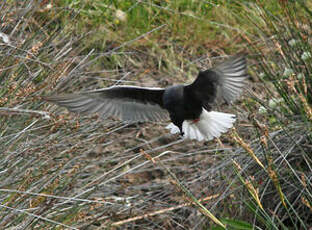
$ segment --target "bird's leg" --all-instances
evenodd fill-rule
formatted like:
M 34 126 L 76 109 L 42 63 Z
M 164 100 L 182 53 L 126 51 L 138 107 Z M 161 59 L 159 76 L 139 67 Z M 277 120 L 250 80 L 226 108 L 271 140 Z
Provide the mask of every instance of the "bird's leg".
M 182 121 L 178 121 L 176 125 L 177 125 L 180 131 L 180 135 L 183 136 L 184 136 L 183 127 L 182 128 L 183 124 L 183 119 Z
M 184 133 L 182 129 L 182 126 L 179 126 L 180 134 L 182 136 L 184 136 Z
M 170 114 L 171 121 L 172 121 L 174 125 L 175 125 L 179 128 L 180 132 L 180 135 L 183 136 L 184 134 L 182 126 L 183 126 L 183 121 L 184 123 L 183 117 L 182 119 L 178 117 L 173 115 L 174 114 Z
M 184 136 L 183 127 L 182 128 L 183 124 L 183 121 L 180 121 L 176 123 L 173 123 L 178 127 L 180 131 L 180 135 L 183 136 Z

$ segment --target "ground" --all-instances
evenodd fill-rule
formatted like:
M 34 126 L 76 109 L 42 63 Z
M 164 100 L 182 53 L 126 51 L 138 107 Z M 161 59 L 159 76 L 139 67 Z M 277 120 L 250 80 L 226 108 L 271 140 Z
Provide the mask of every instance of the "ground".
M 1 194 L 0 228 L 7 229 L 221 229 L 226 225 L 228 229 L 308 229 L 311 224 L 311 110 L 311 40 L 311 26 L 307 16 L 311 14 L 310 3 L 283 1 L 245 1 L 241 3 L 210 1 L 87 1 L 59 0 L 35 2 L 27 1 L 1 3 L 0 51 L 0 96 L 0 148 L 2 155 L 0 162 Z M 216 140 L 205 142 L 183 140 L 177 135 L 171 135 L 165 128 L 168 122 L 127 124 L 114 118 L 103 120 L 96 114 L 84 116 L 71 113 L 64 109 L 43 101 L 42 96 L 100 88 L 117 84 L 126 84 L 155 87 L 163 87 L 177 83 L 192 82 L 199 70 L 204 70 L 240 51 L 247 52 L 250 78 L 242 97 L 233 105 L 222 105 L 215 110 L 234 113 L 238 116 L 235 128 Z

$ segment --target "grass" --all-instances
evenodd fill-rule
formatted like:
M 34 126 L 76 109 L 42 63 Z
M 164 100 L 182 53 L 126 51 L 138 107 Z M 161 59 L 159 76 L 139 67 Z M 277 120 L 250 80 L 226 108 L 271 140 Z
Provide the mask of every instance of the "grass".
M 98 228 L 183 229 L 248 229 L 308 229 L 311 225 L 311 127 L 312 116 L 311 101 L 311 24 L 309 20 L 311 3 L 302 1 L 283 3 L 285 1 L 245 1 L 241 3 L 230 1 L 113 1 L 79 1 L 59 0 L 37 4 L 32 1 L 7 1 L 0 4 L 2 23 L 0 27 L 0 64 L 0 148 L 1 152 L 0 165 L 0 228 L 39 229 L 94 229 Z M 102 121 L 96 116 L 78 116 L 41 100 L 40 96 L 56 93 L 71 92 L 120 84 L 128 84 L 163 87 L 174 83 L 189 82 L 196 76 L 198 69 L 205 69 L 229 55 L 242 50 L 248 51 L 251 80 L 241 100 L 233 106 L 224 106 L 221 110 L 235 112 L 239 118 L 235 129 L 220 139 L 205 143 L 185 141 L 168 134 L 163 123 L 125 124 L 114 119 Z M 3 39 L 6 34 L 10 40 Z

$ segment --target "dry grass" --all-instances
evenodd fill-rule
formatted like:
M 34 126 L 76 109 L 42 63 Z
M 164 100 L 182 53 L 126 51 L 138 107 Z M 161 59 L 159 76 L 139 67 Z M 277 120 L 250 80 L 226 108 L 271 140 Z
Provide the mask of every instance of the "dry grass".
M 202 143 L 181 140 L 178 136 L 171 136 L 165 129 L 165 123 L 126 124 L 117 120 L 100 120 L 96 115 L 84 117 L 69 113 L 64 109 L 43 102 L 40 97 L 54 92 L 70 92 L 119 84 L 128 84 L 150 86 L 164 86 L 181 82 L 189 82 L 196 76 L 197 70 L 207 68 L 225 57 L 227 52 L 221 47 L 232 45 L 229 49 L 240 50 L 249 44 L 243 42 L 240 33 L 244 28 L 226 22 L 227 30 L 219 24 L 214 28 L 221 33 L 216 33 L 212 39 L 192 47 L 179 39 L 179 33 L 169 24 L 162 21 L 156 26 L 126 40 L 105 40 L 105 48 L 97 47 L 94 36 L 99 36 L 94 29 L 85 33 L 62 23 L 71 20 L 81 20 L 79 12 L 54 5 L 52 11 L 45 2 L 37 5 L 30 0 L 17 3 L 1 3 L 0 8 L 3 20 L 0 31 L 9 37 L 9 42 L 0 37 L 0 123 L 0 149 L 1 153 L 0 164 L 0 229 L 94 229 L 98 228 L 181 229 L 201 229 L 214 227 L 213 218 L 230 225 L 223 218 L 246 221 L 255 226 L 267 226 L 268 221 L 261 222 L 258 217 L 268 220 L 268 216 L 277 216 L 271 222 L 273 229 L 288 217 L 281 204 L 306 210 L 311 208 L 310 175 L 306 170 L 298 170 L 299 166 L 311 167 L 308 153 L 311 149 L 311 143 L 307 135 L 307 122 L 299 119 L 286 125 L 282 119 L 264 131 L 255 121 L 269 123 L 269 118 L 256 112 L 258 102 L 247 91 L 242 100 L 232 107 L 224 107 L 223 110 L 237 113 L 239 118 L 236 124 L 236 139 L 226 134 L 219 140 Z M 267 95 L 256 81 L 254 94 L 264 103 Z M 300 218 L 308 227 L 309 214 Z M 228 9 L 221 6 L 214 17 Z M 246 212 L 246 205 L 255 210 L 253 214 Z M 212 215 L 208 217 L 199 212 L 205 209 Z M 169 9 L 162 6 L 160 11 L 168 14 Z M 200 31 L 200 36 L 209 35 L 209 31 Z M 251 73 L 255 72 L 256 68 L 251 60 Z M 309 103 L 305 101 L 305 108 L 310 110 Z M 175 10 L 169 20 L 178 14 Z M 185 12 L 179 16 L 191 17 Z M 203 21 L 192 18 L 193 23 Z M 256 119 L 250 117 L 255 113 Z M 254 208 L 255 203 L 261 204 Z

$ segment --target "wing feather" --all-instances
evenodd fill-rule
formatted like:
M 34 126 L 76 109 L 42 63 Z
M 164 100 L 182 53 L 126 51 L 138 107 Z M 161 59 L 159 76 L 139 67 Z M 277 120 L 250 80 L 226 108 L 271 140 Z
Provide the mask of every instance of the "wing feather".
M 202 102 L 204 106 L 208 107 L 212 105 L 216 101 L 218 101 L 220 97 L 224 99 L 227 103 L 231 103 L 235 101 L 240 95 L 242 91 L 245 84 L 245 80 L 248 78 L 247 69 L 246 55 L 242 54 L 238 54 L 230 58 L 226 61 L 213 68 L 207 70 L 199 73 L 199 74 L 195 81 L 191 84 L 186 86 L 186 90 L 190 91 L 194 96 Z
M 130 86 L 117 86 L 98 90 L 88 91 L 74 94 L 50 96 L 51 97 L 43 97 L 44 100 L 66 107 L 70 111 L 84 114 L 99 113 L 101 117 L 106 118 L 111 116 L 115 116 L 126 121 L 151 121 L 168 120 L 169 118 L 167 110 L 163 107 L 162 100 L 164 89 L 158 88 L 150 88 Z

